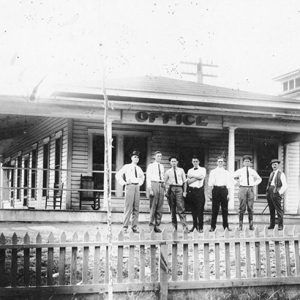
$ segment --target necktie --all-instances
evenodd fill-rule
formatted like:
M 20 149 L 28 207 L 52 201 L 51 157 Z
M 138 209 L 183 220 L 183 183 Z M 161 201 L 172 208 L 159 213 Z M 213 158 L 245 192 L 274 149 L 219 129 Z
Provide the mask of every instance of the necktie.
M 162 180 L 161 175 L 160 164 L 158 164 L 159 178 L 160 182 Z
M 275 174 L 275 172 L 273 171 L 270 176 L 270 185 L 271 185 L 273 178 Z
M 249 187 L 249 172 L 248 167 L 246 167 L 247 179 L 247 184 Z
M 197 170 L 199 168 L 194 168 L 194 170 Z
M 174 170 L 175 183 L 178 184 L 177 176 L 175 167 Z
M 135 166 L 135 177 L 137 178 L 138 177 L 137 174 L 137 168 Z

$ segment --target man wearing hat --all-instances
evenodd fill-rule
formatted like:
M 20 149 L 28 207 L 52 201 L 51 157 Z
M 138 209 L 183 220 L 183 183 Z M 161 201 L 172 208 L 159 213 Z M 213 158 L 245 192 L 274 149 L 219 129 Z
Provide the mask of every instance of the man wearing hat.
M 154 230 L 156 232 L 162 232 L 159 228 L 161 222 L 162 214 L 162 210 L 164 199 L 164 193 L 165 195 L 164 186 L 164 166 L 161 164 L 162 154 L 159 150 L 154 153 L 154 162 L 150 163 L 147 168 L 146 176 L 147 180 L 147 188 L 149 192 L 150 206 L 150 220 L 149 222 L 150 230 Z
M 133 232 L 138 233 L 138 226 L 137 228 L 138 222 L 139 213 L 140 191 L 140 187 L 144 181 L 144 174 L 141 168 L 137 165 L 139 161 L 139 152 L 134 150 L 131 154 L 131 164 L 125 164 L 116 174 L 116 179 L 120 185 L 125 186 L 125 201 L 124 214 L 123 229 L 126 234 L 128 228 L 131 216 L 132 216 L 132 220 L 131 224 Z
M 171 167 L 170 169 L 166 171 L 165 176 L 166 189 L 167 191 L 166 195 L 170 208 L 171 213 L 172 223 L 174 230 L 177 230 L 177 221 L 176 212 L 178 214 L 184 230 L 186 232 L 188 232 L 188 228 L 186 223 L 186 219 L 184 201 L 183 197 L 186 197 L 186 177 L 185 173 L 183 169 L 178 167 L 178 160 L 176 156 L 171 156 L 169 159 Z
M 278 230 L 283 230 L 283 217 L 284 211 L 281 203 L 283 195 L 287 188 L 286 176 L 279 168 L 280 160 L 276 159 L 272 159 L 270 163 L 273 170 L 270 175 L 267 186 L 266 191 L 267 195 L 267 199 L 270 213 L 270 225 L 267 229 L 273 229 L 275 226 L 275 211 L 276 209 L 278 220 Z
M 237 170 L 234 174 L 234 178 L 239 185 L 239 191 L 238 195 L 240 204 L 239 209 L 239 230 L 242 230 L 243 226 L 243 217 L 247 207 L 248 214 L 249 226 L 249 230 L 254 230 L 253 223 L 253 215 L 254 193 L 254 186 L 260 184 L 262 180 L 256 171 L 250 167 L 252 158 L 248 155 L 244 155 L 243 158 L 243 168 Z

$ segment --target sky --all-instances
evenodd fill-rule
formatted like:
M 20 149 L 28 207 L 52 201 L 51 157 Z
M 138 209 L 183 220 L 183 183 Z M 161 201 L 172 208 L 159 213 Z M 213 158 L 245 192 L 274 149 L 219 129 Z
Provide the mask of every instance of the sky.
M 204 77 L 204 83 L 260 93 L 279 94 L 282 86 L 272 78 L 300 68 L 300 1 L 294 0 L 188 0 L 63 0 L 34 0 L 30 1 L 0 0 L 0 81 L 0 94 L 8 92 L 30 94 L 33 87 L 42 80 L 44 85 L 52 86 L 57 83 L 79 83 L 85 85 L 101 85 L 104 68 L 106 78 L 149 75 L 188 79 L 181 71 L 194 71 L 183 67 L 182 61 L 199 62 L 217 65 L 213 68 L 204 67 L 204 72 L 218 77 Z

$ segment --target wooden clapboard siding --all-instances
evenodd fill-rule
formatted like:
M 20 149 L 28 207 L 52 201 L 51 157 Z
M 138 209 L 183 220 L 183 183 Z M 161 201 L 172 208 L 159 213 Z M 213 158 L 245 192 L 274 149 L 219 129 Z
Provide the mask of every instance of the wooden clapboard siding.
M 32 151 L 32 145 L 37 143 L 38 160 L 37 161 L 37 168 L 43 168 L 43 140 L 49 136 L 50 150 L 50 168 L 54 168 L 55 158 L 55 135 L 58 131 L 62 131 L 62 170 L 67 168 L 68 135 L 68 120 L 60 118 L 44 118 L 38 125 L 33 128 L 29 130 L 27 134 L 20 137 L 16 138 L 13 144 L 3 156 L 8 157 L 14 158 L 19 151 L 21 151 L 22 155 L 26 155 Z M 30 205 L 40 209 L 44 209 L 45 205 L 45 200 L 42 196 L 42 190 L 39 188 L 42 188 L 42 170 L 38 170 L 37 175 L 37 200 L 31 199 Z M 51 171 L 50 173 L 49 188 L 53 187 L 54 183 L 54 171 Z M 63 193 L 63 199 L 62 208 L 65 208 L 66 204 L 66 193 Z M 62 172 L 62 182 L 65 183 L 67 176 L 66 172 Z M 63 188 L 68 188 L 65 184 Z
M 288 189 L 285 196 L 285 209 L 286 213 L 297 214 L 299 207 L 299 168 L 300 146 L 300 142 L 293 142 L 295 143 L 290 143 L 286 145 L 286 174 L 288 186 Z

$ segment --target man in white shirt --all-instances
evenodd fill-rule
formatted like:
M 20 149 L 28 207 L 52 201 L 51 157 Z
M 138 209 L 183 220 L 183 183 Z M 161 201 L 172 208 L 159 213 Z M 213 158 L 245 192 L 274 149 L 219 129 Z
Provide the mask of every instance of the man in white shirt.
M 125 203 L 124 212 L 123 229 L 126 234 L 128 228 L 131 215 L 132 217 L 132 221 L 131 223 L 133 232 L 138 233 L 138 226 L 137 228 L 138 222 L 139 213 L 140 191 L 140 187 L 144 181 L 144 174 L 141 168 L 137 165 L 139 161 L 139 152 L 134 150 L 131 154 L 131 164 L 125 164 L 116 174 L 116 179 L 120 185 L 125 186 Z
M 242 230 L 243 224 L 243 217 L 247 207 L 248 214 L 249 224 L 249 230 L 254 230 L 253 221 L 253 215 L 254 193 L 254 186 L 260 184 L 262 180 L 256 171 L 250 167 L 252 158 L 246 154 L 243 158 L 243 168 L 237 170 L 234 174 L 234 178 L 239 185 L 239 193 L 238 195 L 240 203 L 239 210 L 239 230 Z
M 204 188 L 204 179 L 206 175 L 206 169 L 200 166 L 200 161 L 198 156 L 194 155 L 192 159 L 193 168 L 189 169 L 187 175 L 188 190 L 186 199 L 190 206 L 193 218 L 193 226 L 190 231 L 192 233 L 196 228 L 199 232 L 203 232 L 203 217 L 205 201 Z
M 181 168 L 177 167 L 178 163 L 177 157 L 173 156 L 169 158 L 171 168 L 166 171 L 165 175 L 166 191 L 167 189 L 166 195 L 170 208 L 173 228 L 177 231 L 177 224 L 176 211 L 178 214 L 184 231 L 188 233 L 188 228 L 186 222 L 185 209 L 183 197 L 186 197 L 186 176 L 184 170 Z
M 267 229 L 273 229 L 275 226 L 275 211 L 277 212 L 278 222 L 278 230 L 283 230 L 283 217 L 284 211 L 281 203 L 283 195 L 287 188 L 286 176 L 279 168 L 280 160 L 276 159 L 272 159 L 271 164 L 273 171 L 270 175 L 267 186 L 266 191 L 267 195 L 267 199 L 270 213 L 270 225 Z
M 212 203 L 212 210 L 211 225 L 210 232 L 214 231 L 216 227 L 217 218 L 220 207 L 221 206 L 222 213 L 223 227 L 225 229 L 231 230 L 228 225 L 228 210 L 229 192 L 232 187 L 233 183 L 229 171 L 224 169 L 224 159 L 221 155 L 217 159 L 217 167 L 210 172 L 208 184 L 210 188 Z
M 161 222 L 162 214 L 162 210 L 164 199 L 164 166 L 161 164 L 162 154 L 160 151 L 156 151 L 154 154 L 155 161 L 149 164 L 146 173 L 147 183 L 147 187 L 149 192 L 150 204 L 150 220 L 149 222 L 150 230 L 154 230 L 156 232 L 161 232 L 161 229 L 159 229 Z

